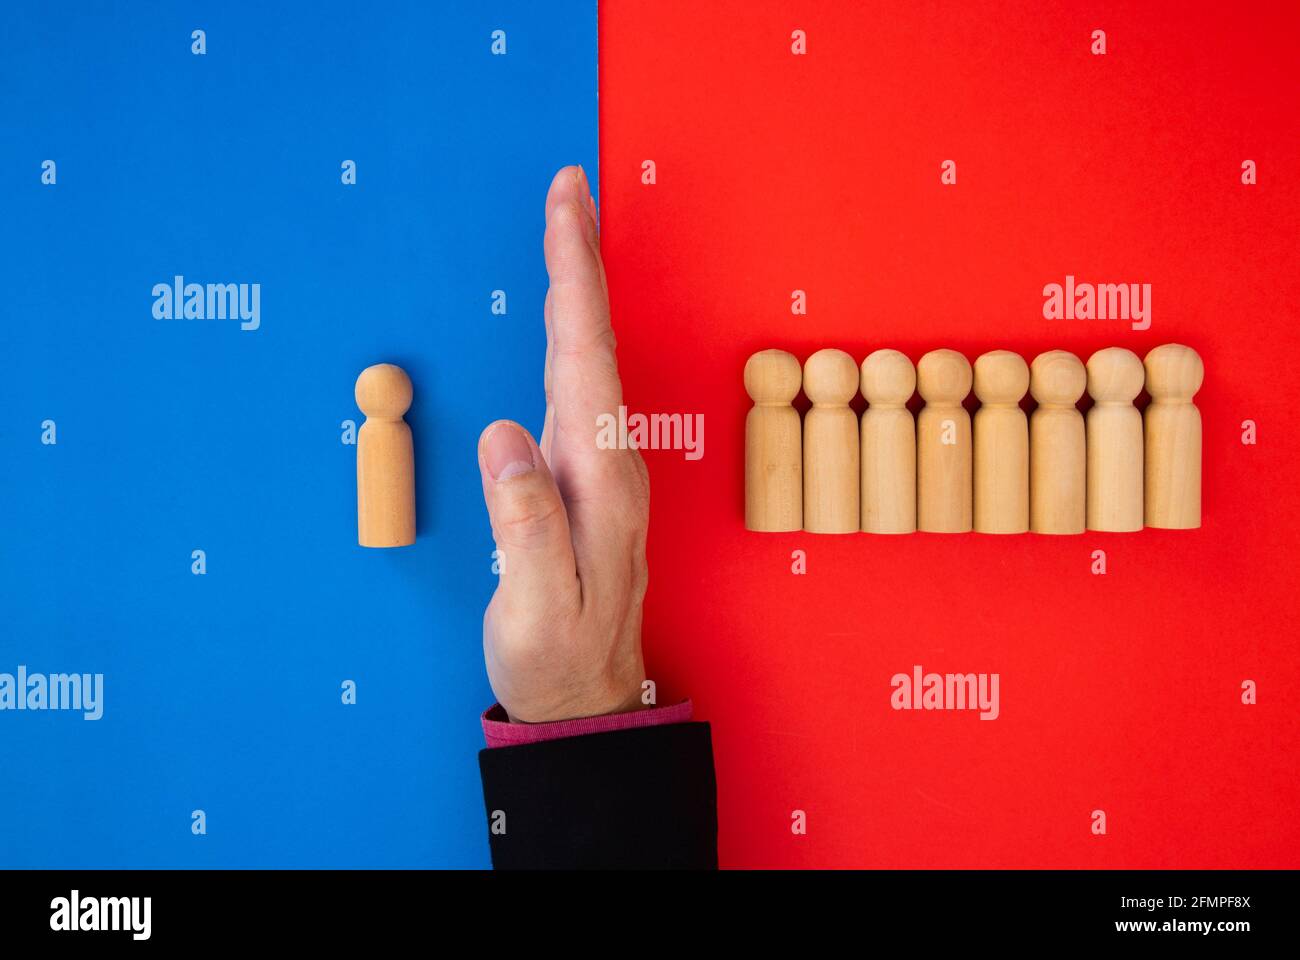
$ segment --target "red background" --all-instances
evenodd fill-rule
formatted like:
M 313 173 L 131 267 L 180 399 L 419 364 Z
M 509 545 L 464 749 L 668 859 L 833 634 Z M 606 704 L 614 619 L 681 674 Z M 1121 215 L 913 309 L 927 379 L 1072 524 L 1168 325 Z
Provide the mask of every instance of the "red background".
M 713 726 L 719 783 L 721 860 L 725 866 L 1263 867 L 1300 865 L 1297 683 L 1296 494 L 1297 110 L 1297 4 L 802 3 L 748 2 L 603 3 L 601 11 L 601 226 L 629 411 L 704 413 L 705 458 L 691 462 L 675 451 L 647 452 L 653 487 L 645 649 L 662 701 L 689 695 Z M 1205 360 L 1203 529 L 1066 537 L 760 535 L 743 530 L 743 362 L 754 350 L 780 346 L 800 357 L 830 345 L 861 357 L 888 345 L 917 358 L 928 349 L 1072 351 L 1083 357 L 1109 344 L 1144 352 L 1169 340 L 1192 344 Z M 982 722 L 973 711 L 892 711 L 889 678 L 919 663 L 928 671 L 1001 673 L 1001 718 Z M 1135 333 L 1125 321 L 1044 321 L 1042 287 L 1070 273 L 1082 281 L 1152 283 L 1152 329 Z M 790 314 L 793 289 L 807 290 L 808 316 Z M 808 55 L 791 55 L 791 30 L 807 31 Z M 1240 443 L 1243 419 L 1258 421 L 1258 445 Z M 791 550 L 807 551 L 808 574 L 791 575 Z M 940 163 L 957 161 L 958 184 L 940 185 Z M 1258 705 L 1240 703 L 1242 680 L 1258 682 Z M 1090 574 L 1092 550 L 1108 552 L 1108 574 Z M 1108 54 L 1091 55 L 1091 31 L 1106 30 Z M 807 811 L 808 835 L 791 834 L 792 810 Z M 1092 836 L 1092 810 L 1107 812 L 1107 836 Z M 1240 183 L 1244 159 L 1258 163 L 1258 185 Z M 657 184 L 641 184 L 643 160 L 657 162 Z

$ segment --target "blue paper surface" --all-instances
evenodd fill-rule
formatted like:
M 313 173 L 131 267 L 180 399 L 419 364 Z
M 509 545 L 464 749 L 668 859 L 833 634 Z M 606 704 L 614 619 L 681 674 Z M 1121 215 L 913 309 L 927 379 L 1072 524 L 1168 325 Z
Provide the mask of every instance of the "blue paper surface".
M 5 293 L 0 334 L 0 678 L 57 674 L 103 676 L 98 720 L 69 708 L 0 709 L 0 866 L 31 867 L 487 866 L 487 824 L 477 770 L 480 712 L 493 701 L 483 668 L 480 618 L 497 580 L 474 452 L 481 427 L 504 415 L 540 432 L 543 409 L 543 197 L 552 174 L 564 163 L 582 163 L 597 182 L 596 13 L 594 0 L 520 3 L 87 3 L 11 6 L 0 34 L 0 255 Z M 356 546 L 355 447 L 344 443 L 357 373 L 381 360 L 401 364 L 413 378 L 419 539 L 414 547 L 377 551 Z M 259 285 L 256 319 L 161 319 L 160 293 L 175 280 L 207 284 Z M 345 681 L 356 683 L 356 704 L 343 703 Z

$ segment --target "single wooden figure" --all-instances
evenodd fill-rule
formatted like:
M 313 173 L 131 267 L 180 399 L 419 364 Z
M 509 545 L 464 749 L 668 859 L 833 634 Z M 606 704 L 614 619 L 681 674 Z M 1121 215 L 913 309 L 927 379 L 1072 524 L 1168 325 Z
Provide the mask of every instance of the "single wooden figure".
M 910 359 L 899 351 L 882 348 L 869 355 L 861 365 L 861 393 L 869 404 L 861 419 L 861 496 L 860 511 L 861 529 L 866 532 L 888 534 L 911 533 L 916 530 L 916 424 L 906 405 L 915 391 L 916 371 Z
M 414 544 L 416 536 L 413 442 L 410 428 L 402 418 L 412 403 L 413 389 L 409 377 L 401 368 L 391 364 L 378 364 L 365 368 L 355 383 L 356 404 L 367 417 L 357 435 L 357 477 L 358 543 L 366 547 L 393 547 Z
M 1166 344 L 1154 348 L 1145 358 L 1145 384 L 1151 400 L 1145 412 L 1145 523 L 1147 527 L 1177 529 L 1198 528 L 1201 523 L 1202 419 L 1192 399 L 1203 383 L 1204 370 L 1201 358 L 1192 348 L 1179 344 Z
M 823 349 L 813 354 L 804 365 L 803 388 L 812 405 L 804 420 L 804 530 L 816 533 L 850 533 L 859 531 L 859 454 L 858 418 L 849 405 L 859 386 L 859 368 L 849 353 L 834 349 Z
M 918 529 L 929 532 L 958 533 L 971 531 L 973 511 L 971 423 L 969 414 L 962 405 L 972 386 L 972 369 L 966 357 L 956 351 L 941 349 L 925 354 L 917 364 L 917 387 L 925 403 L 917 419 Z
M 1086 504 L 1087 528 L 1094 531 L 1127 532 L 1141 529 L 1143 525 L 1143 419 L 1133 402 L 1143 388 L 1145 374 L 1142 362 L 1129 350 L 1113 346 L 1094 353 L 1087 362 L 1087 390 L 1095 402 L 1086 415 Z
M 746 418 L 745 473 L 745 525 L 747 530 L 767 532 L 797 531 L 803 528 L 803 509 L 801 423 L 799 413 L 791 404 L 801 387 L 802 371 L 796 356 L 784 351 L 772 349 L 752 354 L 744 368 L 744 386 L 754 403 Z
M 974 392 L 982 403 L 974 418 L 974 530 L 981 533 L 1014 534 L 1027 532 L 1029 525 L 1029 442 L 1027 418 L 1019 405 L 1029 388 L 1030 372 L 1023 358 L 1014 352 L 998 350 L 982 354 L 974 364 Z
M 1084 420 L 1076 405 L 1087 386 L 1087 372 L 1080 359 L 1068 351 L 1054 350 L 1037 355 L 1030 367 L 1030 391 L 1038 405 L 1030 419 L 1030 530 L 1043 534 L 1079 534 L 1084 533 L 1086 521 L 1086 441 Z

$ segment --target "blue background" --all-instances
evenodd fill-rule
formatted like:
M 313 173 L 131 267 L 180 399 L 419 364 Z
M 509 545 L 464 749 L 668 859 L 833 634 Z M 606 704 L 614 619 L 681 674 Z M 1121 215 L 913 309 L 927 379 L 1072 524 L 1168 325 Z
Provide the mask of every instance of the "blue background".
M 0 339 L 0 671 L 104 673 L 104 718 L 89 723 L 77 711 L 0 712 L 0 866 L 487 866 L 486 822 L 477 770 L 480 713 L 492 700 L 482 663 L 481 613 L 496 584 L 475 456 L 478 433 L 493 417 L 510 416 L 539 431 L 543 412 L 543 198 L 552 173 L 564 163 L 582 163 L 597 180 L 595 0 L 521 3 L 267 3 L 10 5 L 0 35 L 0 254 L 4 287 Z M 351 393 L 358 372 L 380 360 L 402 364 L 413 378 L 419 538 L 415 547 L 373 551 L 356 546 L 355 447 L 341 443 L 342 420 L 362 420 Z M 243 332 L 237 321 L 154 320 L 152 288 L 179 273 L 189 282 L 261 283 L 261 329 Z M 490 55 L 492 30 L 507 31 L 507 55 Z M 57 446 L 41 445 L 42 420 L 57 421 Z M 207 54 L 191 54 L 191 30 L 206 29 Z M 57 161 L 57 185 L 41 185 L 41 162 Z M 508 314 L 491 314 L 492 290 L 507 291 Z M 191 574 L 192 550 L 207 551 L 207 575 Z M 342 161 L 357 162 L 357 185 L 340 183 Z M 341 704 L 341 683 L 356 680 L 358 704 Z M 207 835 L 191 834 L 194 809 L 207 812 Z

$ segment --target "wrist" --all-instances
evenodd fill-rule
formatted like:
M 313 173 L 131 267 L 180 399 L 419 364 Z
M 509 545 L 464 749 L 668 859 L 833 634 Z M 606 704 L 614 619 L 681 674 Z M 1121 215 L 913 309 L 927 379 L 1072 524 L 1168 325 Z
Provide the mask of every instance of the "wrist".
M 503 704 L 509 722 L 520 724 L 537 724 L 572 721 L 635 712 L 651 706 L 642 700 L 642 679 L 631 688 L 621 687 L 602 696 L 571 698 L 543 706 L 537 705 L 517 710 Z

